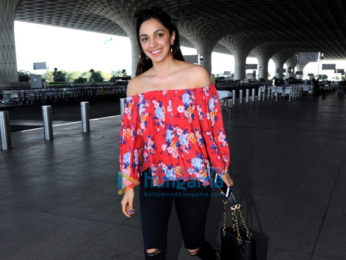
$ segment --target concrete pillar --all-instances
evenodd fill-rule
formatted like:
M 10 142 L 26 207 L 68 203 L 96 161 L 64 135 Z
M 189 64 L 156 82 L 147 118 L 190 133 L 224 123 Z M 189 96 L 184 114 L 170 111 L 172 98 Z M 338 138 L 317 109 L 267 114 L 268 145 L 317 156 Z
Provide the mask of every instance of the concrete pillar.
M 259 68 L 258 76 L 259 80 L 261 78 L 268 79 L 268 69 L 269 57 L 263 54 L 259 54 L 261 55 L 257 56 L 258 61 L 259 65 L 258 64 Z
M 241 80 L 245 79 L 246 75 L 246 69 L 245 67 L 246 63 L 246 59 L 252 49 L 261 41 L 257 38 L 253 38 L 253 37 L 241 34 L 232 34 L 223 37 L 218 43 L 225 47 L 231 52 L 234 57 L 235 62 L 234 67 L 235 68 L 234 75 L 234 80 Z
M 235 64 L 234 79 L 237 80 L 244 80 L 246 77 L 246 67 L 245 69 L 247 54 L 249 54 L 242 51 L 236 51 L 236 50 L 232 52 L 234 56 Z
M 276 62 L 274 61 L 276 66 L 275 75 L 276 78 L 283 79 L 283 69 L 284 63 L 282 62 Z
M 14 23 L 16 11 L 20 0 L 2 0 L 0 3 L 0 82 L 7 83 L 13 83 L 18 82 L 18 78 L 17 65 L 15 45 L 14 28 Z
M 210 47 L 212 47 L 207 43 L 203 43 L 199 42 L 196 46 L 198 57 L 198 64 L 204 66 L 211 75 L 212 68 L 211 64 L 212 60 L 212 51 Z
M 291 68 L 291 73 L 287 72 L 287 77 L 293 77 L 294 75 L 294 69 L 296 65 L 296 63 L 294 63 L 294 59 L 295 58 L 291 57 L 285 62 L 287 66 L 287 68 Z
M 271 57 L 282 48 L 281 46 L 277 44 L 267 43 L 263 43 L 258 45 L 250 51 L 256 57 L 257 57 L 259 64 L 259 78 L 269 79 L 268 78 L 268 64 Z
M 285 50 L 281 50 L 275 54 L 272 58 L 276 66 L 276 74 L 275 76 L 280 79 L 283 79 L 283 67 L 285 62 L 288 58 L 293 57 L 294 52 L 293 51 L 292 49 L 283 49 Z
M 300 62 L 298 63 L 297 63 L 295 72 L 296 71 L 303 71 L 305 67 L 308 63 L 309 62 Z M 303 75 L 297 75 L 298 80 L 299 79 L 302 79 L 303 77 Z
M 198 63 L 204 66 L 210 74 L 212 70 L 211 63 L 211 58 L 212 52 L 215 46 L 225 32 L 226 32 L 227 28 L 226 24 L 220 26 L 216 32 L 209 21 L 205 19 L 201 21 L 196 22 L 192 21 L 176 21 L 178 29 L 180 34 L 185 38 L 196 48 L 198 56 Z M 199 61 L 201 57 L 203 57 L 203 61 Z
M 197 38 L 190 35 L 185 34 L 184 37 L 191 42 L 194 47 L 196 48 L 198 57 L 198 64 L 204 66 L 211 75 L 212 69 L 212 65 L 211 67 L 212 61 L 212 51 L 217 41 L 209 41 L 207 42 Z
M 132 71 L 131 75 L 132 79 L 134 76 L 135 78 L 137 65 L 139 58 L 139 50 L 137 42 L 137 37 L 135 32 L 134 32 L 129 36 L 131 43 L 131 57 L 132 65 L 131 63 Z

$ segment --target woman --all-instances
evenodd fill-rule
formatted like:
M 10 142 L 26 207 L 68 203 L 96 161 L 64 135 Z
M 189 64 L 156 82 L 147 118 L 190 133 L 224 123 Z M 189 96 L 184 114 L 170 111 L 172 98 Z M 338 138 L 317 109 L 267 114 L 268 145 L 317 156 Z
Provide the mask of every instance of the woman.
M 123 182 L 127 187 L 121 203 L 123 212 L 129 219 L 134 213 L 133 204 L 135 193 L 133 187 L 140 183 L 139 195 L 142 230 L 145 250 L 145 259 L 165 259 L 168 221 L 173 203 L 175 204 L 185 246 L 191 255 L 208 260 L 219 259 L 217 254 L 204 237 L 206 218 L 210 200 L 212 177 L 211 169 L 217 172 L 228 186 L 232 186 L 233 182 L 228 173 L 229 159 L 229 149 L 224 131 L 220 106 L 215 86 L 211 84 L 209 74 L 204 67 L 185 62 L 180 49 L 178 31 L 173 20 L 162 10 L 151 9 L 140 13 L 137 17 L 136 30 L 140 55 L 135 78 L 129 81 L 120 135 L 120 169 L 123 176 Z

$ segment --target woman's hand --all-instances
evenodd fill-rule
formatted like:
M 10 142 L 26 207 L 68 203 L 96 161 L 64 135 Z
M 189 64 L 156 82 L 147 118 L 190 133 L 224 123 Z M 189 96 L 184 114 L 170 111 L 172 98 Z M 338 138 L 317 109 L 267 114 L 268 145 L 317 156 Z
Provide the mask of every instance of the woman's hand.
M 234 183 L 228 172 L 227 171 L 224 175 L 220 175 L 221 179 L 222 178 L 224 182 L 227 186 L 233 186 Z
M 135 213 L 135 209 L 133 209 L 133 205 L 134 197 L 135 194 L 134 189 L 129 189 L 131 190 L 126 191 L 121 202 L 123 214 L 128 217 L 131 218 L 131 215 Z

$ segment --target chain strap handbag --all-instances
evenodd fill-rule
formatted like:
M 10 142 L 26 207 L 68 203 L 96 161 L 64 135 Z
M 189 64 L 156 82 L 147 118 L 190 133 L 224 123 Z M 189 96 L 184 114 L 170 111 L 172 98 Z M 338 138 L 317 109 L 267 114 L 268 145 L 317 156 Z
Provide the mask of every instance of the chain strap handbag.
M 225 198 L 223 200 L 224 211 L 223 216 L 223 226 L 221 229 L 221 260 L 256 260 L 256 249 L 255 240 L 252 235 L 245 222 L 244 218 L 240 209 L 242 205 L 238 204 L 231 205 L 232 217 L 232 227 L 227 227 L 227 204 L 229 203 L 229 199 Z M 240 228 L 239 225 L 238 214 L 243 225 L 244 229 Z

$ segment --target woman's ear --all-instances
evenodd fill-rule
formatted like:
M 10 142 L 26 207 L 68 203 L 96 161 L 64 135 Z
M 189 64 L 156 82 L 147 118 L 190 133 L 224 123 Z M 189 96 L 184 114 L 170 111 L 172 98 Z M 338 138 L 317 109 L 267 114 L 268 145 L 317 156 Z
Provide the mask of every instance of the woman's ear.
M 171 38 L 171 45 L 174 45 L 175 37 L 175 31 L 173 31 Z

